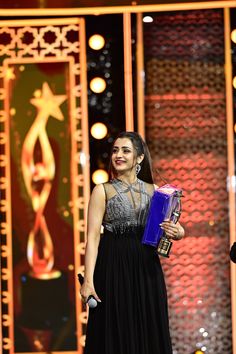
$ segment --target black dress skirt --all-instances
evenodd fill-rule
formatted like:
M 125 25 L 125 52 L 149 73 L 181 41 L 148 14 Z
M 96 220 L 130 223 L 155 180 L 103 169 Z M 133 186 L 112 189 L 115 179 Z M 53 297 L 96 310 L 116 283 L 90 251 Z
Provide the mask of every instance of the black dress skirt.
M 143 227 L 136 227 L 135 229 L 127 230 L 123 233 L 107 231 L 102 235 L 98 251 L 98 255 L 94 275 L 94 281 L 95 289 L 102 302 L 95 308 L 89 310 L 89 316 L 86 339 L 85 354 L 171 354 L 172 350 L 169 329 L 168 318 L 167 297 L 165 283 L 162 270 L 158 256 L 153 247 L 143 245 L 141 241 L 143 231 Z

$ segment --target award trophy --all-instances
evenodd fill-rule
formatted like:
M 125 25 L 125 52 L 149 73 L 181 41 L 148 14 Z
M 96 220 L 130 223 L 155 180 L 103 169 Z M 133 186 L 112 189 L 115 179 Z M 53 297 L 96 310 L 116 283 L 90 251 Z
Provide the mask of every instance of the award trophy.
M 23 179 L 32 207 L 32 213 L 34 216 L 34 222 L 28 236 L 27 251 L 27 259 L 31 270 L 26 274 L 22 274 L 21 281 L 21 306 L 22 308 L 20 317 L 21 329 L 28 339 L 31 351 L 50 351 L 54 328 L 58 328 L 62 326 L 63 318 L 68 315 L 69 302 L 67 294 L 67 278 L 61 271 L 54 268 L 54 249 L 51 235 L 48 228 L 46 217 L 44 213 L 54 180 L 56 165 L 53 152 L 47 132 L 46 128 L 49 117 L 62 121 L 64 118 L 59 106 L 66 99 L 66 95 L 53 95 L 47 81 L 43 85 L 40 97 L 33 98 L 29 101 L 38 108 L 37 115 L 26 135 L 22 147 L 21 164 Z M 41 154 L 40 159 L 35 157 L 36 145 Z
M 173 221 L 171 222 L 177 223 L 181 214 L 181 204 L 182 190 L 172 185 L 166 184 L 155 191 L 152 198 L 150 208 L 144 233 L 142 241 L 143 244 L 149 245 L 157 248 L 157 253 L 162 256 L 168 257 L 172 246 L 172 242 L 166 237 L 165 232 L 161 229 L 160 225 L 163 221 L 167 219 Z

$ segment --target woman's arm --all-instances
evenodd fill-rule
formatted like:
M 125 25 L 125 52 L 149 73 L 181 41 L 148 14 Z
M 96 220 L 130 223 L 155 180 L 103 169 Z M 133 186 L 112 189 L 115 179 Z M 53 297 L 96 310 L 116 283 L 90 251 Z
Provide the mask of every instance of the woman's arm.
M 105 211 L 105 194 L 103 185 L 97 185 L 93 190 L 90 199 L 88 209 L 88 214 L 87 241 L 85 255 L 85 269 L 84 282 L 82 286 L 80 291 L 83 301 L 86 301 L 89 295 L 93 295 L 98 301 L 101 301 L 95 291 L 94 287 L 93 278 L 94 272 L 97 256 L 100 239 L 101 227 L 103 218 Z

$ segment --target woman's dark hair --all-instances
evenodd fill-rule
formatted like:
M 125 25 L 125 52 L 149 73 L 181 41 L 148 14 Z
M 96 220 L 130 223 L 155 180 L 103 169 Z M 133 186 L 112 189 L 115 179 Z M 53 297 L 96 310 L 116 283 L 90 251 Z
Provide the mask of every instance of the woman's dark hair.
M 139 134 L 135 132 L 121 132 L 116 138 L 113 143 L 119 138 L 128 138 L 132 143 L 137 153 L 137 157 L 142 155 L 143 154 L 144 155 L 144 159 L 142 161 L 140 165 L 141 169 L 138 175 L 138 178 L 148 183 L 154 184 L 153 183 L 153 178 L 151 164 L 151 159 L 149 150 L 147 146 L 147 145 Z M 109 175 L 111 179 L 115 177 L 116 174 L 111 162 L 111 158 L 110 156 Z

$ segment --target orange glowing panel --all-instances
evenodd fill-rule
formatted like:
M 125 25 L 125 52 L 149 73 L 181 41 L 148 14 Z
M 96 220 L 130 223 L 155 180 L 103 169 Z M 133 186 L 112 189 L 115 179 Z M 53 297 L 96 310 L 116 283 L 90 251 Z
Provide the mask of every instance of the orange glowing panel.
M 0 158 L 0 189 L 1 193 L 0 210 L 3 221 L 0 228 L 3 263 L 1 285 L 4 289 L 1 296 L 4 303 L 2 318 L 3 333 L 2 344 L 6 354 L 21 352 L 52 351 L 52 349 L 81 353 L 84 340 L 84 321 L 86 313 L 83 309 L 80 301 L 76 273 L 83 268 L 83 260 L 85 237 L 85 210 L 88 202 L 89 190 L 84 183 L 89 177 L 88 152 L 88 143 L 85 42 L 84 21 L 77 19 L 43 20 L 1 22 L 0 51 L 0 74 L 3 84 L 0 88 L 0 143 L 4 148 Z M 70 340 L 58 341 L 59 335 L 72 317 L 75 324 L 68 333 Z
M 133 100 L 133 95 L 132 72 L 132 51 L 131 28 L 131 13 L 123 13 L 123 24 L 124 56 L 124 73 L 125 105 L 125 109 L 126 131 L 134 131 L 134 123 Z
M 22 173 L 26 188 L 32 202 L 32 206 L 35 213 L 35 223 L 29 235 L 27 250 L 27 255 L 28 261 L 32 269 L 31 276 L 42 279 L 48 279 L 61 276 L 59 271 L 52 270 L 54 263 L 53 245 L 44 215 L 44 210 L 51 192 L 53 181 L 55 177 L 55 161 L 53 152 L 46 129 L 49 117 L 55 118 L 60 121 L 65 119 L 59 107 L 66 99 L 67 95 L 60 95 L 54 96 L 47 82 L 44 82 L 42 86 L 42 93 L 40 98 L 32 98 L 30 101 L 38 110 L 36 117 L 27 133 L 23 142 L 21 160 Z M 34 149 L 38 140 L 42 154 L 42 158 L 41 162 L 34 163 Z M 36 185 L 39 181 L 42 184 L 40 190 L 37 190 Z
M 232 69 L 231 54 L 230 31 L 230 10 L 225 8 L 224 13 L 225 44 L 225 67 L 226 89 L 226 98 L 227 140 L 228 173 L 228 187 L 227 185 L 229 196 L 229 220 L 230 246 L 236 241 L 236 236 L 235 232 L 236 228 L 236 215 L 235 182 L 235 147 L 233 129 L 234 124 L 233 109 L 233 95 L 231 83 L 232 82 Z M 231 261 L 231 297 L 232 329 L 232 333 L 235 334 L 236 330 L 236 266 Z M 232 337 L 232 348 L 233 354 L 236 354 L 236 338 L 234 334 Z M 235 81 L 234 77 L 233 81 Z

